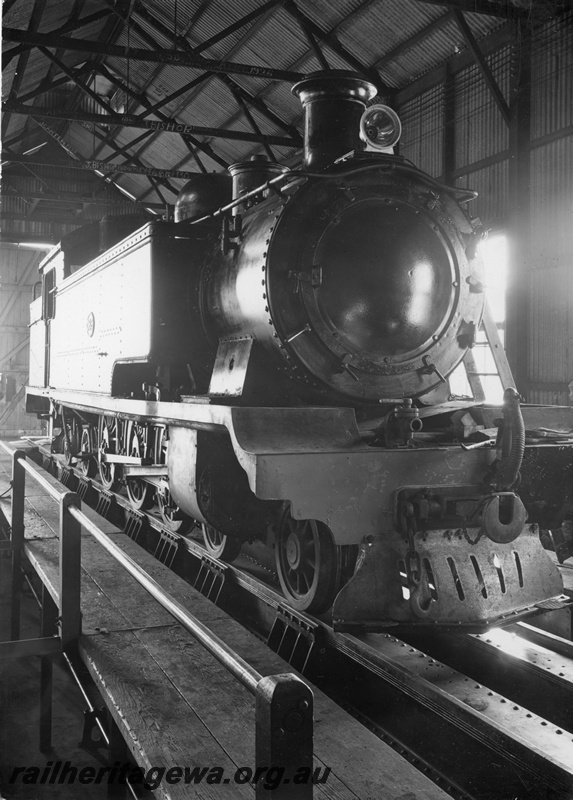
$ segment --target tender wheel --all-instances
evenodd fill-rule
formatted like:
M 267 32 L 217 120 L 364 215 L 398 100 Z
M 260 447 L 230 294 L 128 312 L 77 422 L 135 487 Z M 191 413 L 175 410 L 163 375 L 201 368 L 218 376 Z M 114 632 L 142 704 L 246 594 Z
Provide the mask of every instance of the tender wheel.
M 162 520 L 165 526 L 173 532 L 182 532 L 190 527 L 191 523 L 190 519 L 179 507 L 173 500 L 170 493 L 167 481 L 162 481 L 162 486 L 156 490 L 155 497 Z M 154 448 L 155 452 L 154 461 L 155 464 L 165 464 L 167 457 L 167 445 L 166 430 L 164 426 L 160 426 L 155 429 Z
M 126 481 L 126 488 L 128 497 L 131 504 L 136 510 L 146 510 L 152 507 L 154 503 L 154 497 L 155 491 L 152 485 L 143 480 L 129 477 Z M 127 438 L 128 442 L 127 454 L 130 456 L 141 458 L 145 455 L 145 450 L 144 437 L 145 431 L 139 426 L 131 423 Z
M 326 611 L 332 604 L 339 588 L 340 565 L 339 560 L 339 550 L 334 543 L 331 532 L 325 524 L 314 520 L 296 520 L 286 511 L 278 525 L 276 544 L 276 565 L 281 586 L 285 596 L 291 605 L 297 610 L 318 613 Z
M 102 460 L 102 456 L 107 453 L 114 454 L 117 452 L 116 442 L 117 424 L 115 419 L 107 417 L 101 417 L 99 423 L 99 469 L 101 482 L 108 491 L 113 492 L 117 491 L 120 486 L 117 465 L 108 463 Z
M 80 470 L 86 478 L 94 478 L 97 472 L 97 465 L 96 460 L 93 454 L 93 438 L 91 426 L 83 426 L 81 434 L 79 452 L 80 459 L 78 465 Z
M 239 539 L 222 534 L 212 526 L 207 524 L 202 524 L 202 530 L 205 547 L 211 555 L 228 563 L 231 563 L 238 556 L 241 549 L 241 543 Z

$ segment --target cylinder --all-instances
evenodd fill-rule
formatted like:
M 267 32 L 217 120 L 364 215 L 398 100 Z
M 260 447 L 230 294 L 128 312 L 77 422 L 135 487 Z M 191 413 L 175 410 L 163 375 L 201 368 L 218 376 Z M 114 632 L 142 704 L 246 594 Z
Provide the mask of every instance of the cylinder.
M 377 91 L 373 84 L 354 74 L 342 71 L 332 71 L 313 74 L 293 86 L 292 90 L 302 103 L 304 115 L 304 168 L 321 169 L 347 153 L 362 148 L 360 137 L 360 121 L 367 102 L 375 96 Z

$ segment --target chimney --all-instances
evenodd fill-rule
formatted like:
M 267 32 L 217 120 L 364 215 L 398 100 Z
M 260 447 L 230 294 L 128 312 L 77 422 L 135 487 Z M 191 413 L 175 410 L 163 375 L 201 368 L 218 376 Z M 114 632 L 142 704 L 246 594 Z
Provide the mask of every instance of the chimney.
M 323 168 L 345 154 L 363 146 L 359 137 L 361 117 L 366 107 L 366 103 L 376 95 L 377 91 L 373 84 L 354 73 L 333 70 L 313 74 L 294 85 L 291 90 L 301 101 L 304 113 L 304 167 L 315 170 Z

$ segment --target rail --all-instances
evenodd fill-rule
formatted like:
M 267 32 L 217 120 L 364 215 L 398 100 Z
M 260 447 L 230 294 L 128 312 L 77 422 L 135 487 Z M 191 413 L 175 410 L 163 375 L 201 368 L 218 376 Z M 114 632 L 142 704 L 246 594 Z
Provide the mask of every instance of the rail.
M 31 656 L 50 657 L 61 653 L 70 654 L 76 650 L 81 634 L 81 529 L 85 530 L 167 611 L 255 696 L 255 775 L 263 776 L 270 767 L 281 767 L 289 781 L 283 780 L 278 788 L 266 788 L 264 780 L 256 781 L 256 799 L 272 797 L 286 800 L 311 800 L 313 793 L 312 783 L 293 783 L 292 777 L 300 767 L 312 771 L 313 761 L 313 694 L 307 684 L 291 673 L 263 677 L 165 590 L 81 511 L 81 498 L 74 492 L 59 488 L 56 480 L 45 475 L 39 466 L 27 460 L 26 451 L 14 449 L 0 441 L 0 447 L 12 457 L 12 483 L 11 532 L 8 547 L 12 554 L 11 611 L 11 640 L 0 644 L 0 658 Z M 20 639 L 20 602 L 24 540 L 25 477 L 28 473 L 59 505 L 59 636 L 44 636 L 34 639 Z

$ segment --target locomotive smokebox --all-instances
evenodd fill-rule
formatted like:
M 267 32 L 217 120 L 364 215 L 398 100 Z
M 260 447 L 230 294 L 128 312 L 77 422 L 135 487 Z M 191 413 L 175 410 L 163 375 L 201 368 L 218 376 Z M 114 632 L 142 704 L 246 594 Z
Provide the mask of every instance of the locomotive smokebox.
M 294 85 L 292 91 L 301 101 L 304 112 L 304 166 L 313 169 L 319 169 L 329 164 L 349 152 L 363 147 L 359 137 L 361 117 L 368 101 L 372 99 L 377 93 L 374 85 L 352 73 L 341 71 L 316 73 Z

